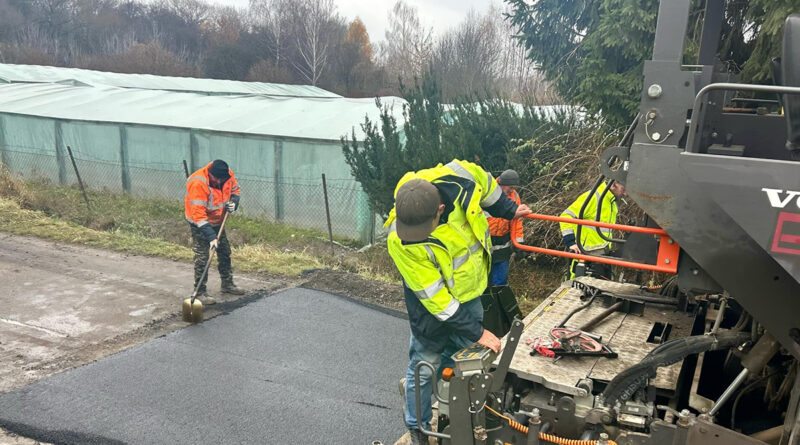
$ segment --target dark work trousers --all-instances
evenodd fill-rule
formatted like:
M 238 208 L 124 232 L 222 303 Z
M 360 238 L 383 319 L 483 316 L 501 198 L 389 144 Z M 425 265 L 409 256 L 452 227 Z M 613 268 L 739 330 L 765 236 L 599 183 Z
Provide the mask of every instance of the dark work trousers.
M 190 224 L 193 241 L 194 263 L 194 285 L 197 286 L 209 257 L 209 242 L 198 227 Z M 218 260 L 218 268 L 223 287 L 227 284 L 232 284 L 232 271 L 230 255 L 231 251 L 229 243 L 225 232 L 219 235 L 219 226 L 212 226 L 217 233 L 218 237 L 218 246 L 216 252 Z M 203 278 L 202 284 L 199 290 L 200 293 L 206 291 L 206 286 L 208 275 Z

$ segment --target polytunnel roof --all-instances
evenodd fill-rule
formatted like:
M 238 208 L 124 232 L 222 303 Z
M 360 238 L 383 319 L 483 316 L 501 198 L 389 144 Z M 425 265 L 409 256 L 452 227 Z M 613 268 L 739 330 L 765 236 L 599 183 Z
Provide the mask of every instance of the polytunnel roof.
M 0 83 L 60 83 L 73 85 L 106 86 L 185 92 L 192 92 L 213 95 L 244 94 L 255 94 L 297 97 L 341 97 L 341 96 L 317 87 L 308 85 L 298 85 L 197 78 L 160 76 L 147 74 L 128 74 L 59 67 L 30 65 L 0 64 Z
M 201 129 L 213 131 L 334 141 L 345 135 L 350 136 L 354 127 L 357 140 L 364 140 L 360 126 L 367 114 L 373 122 L 378 120 L 380 111 L 376 106 L 374 98 L 358 99 L 340 97 L 322 98 L 251 95 L 207 95 L 154 90 L 130 89 L 101 86 L 92 87 L 57 84 L 0 84 L 0 112 L 70 120 L 151 125 L 157 126 Z M 405 100 L 395 97 L 383 97 L 382 104 L 393 108 L 393 114 L 398 120 L 398 126 L 402 126 L 401 107 Z

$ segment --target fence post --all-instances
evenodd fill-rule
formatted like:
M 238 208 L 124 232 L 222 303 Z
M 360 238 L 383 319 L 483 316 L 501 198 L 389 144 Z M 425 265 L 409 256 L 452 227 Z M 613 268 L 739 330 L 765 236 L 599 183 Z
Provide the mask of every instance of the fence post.
M 3 116 L 0 116 L 0 161 L 10 172 L 11 168 L 9 161 L 9 155 L 7 152 L 5 137 L 5 124 Z
M 183 165 L 186 178 L 188 179 L 189 175 L 190 175 L 189 170 L 187 164 L 187 162 L 184 158 L 183 163 Z
M 89 201 L 82 181 L 75 161 L 70 146 L 67 146 L 67 150 L 73 166 L 78 182 L 80 188 L 84 199 L 87 206 L 87 210 L 91 210 Z
M 322 177 L 322 181 L 324 196 L 324 201 L 326 214 L 328 231 L 332 249 L 334 248 L 332 233 L 332 229 L 330 213 L 328 196 L 327 187 L 325 174 L 323 172 Z
M 189 130 L 190 148 L 190 164 L 192 172 L 200 168 L 197 164 L 199 157 L 199 144 L 194 130 Z
M 284 216 L 283 188 L 282 183 L 282 162 L 283 142 L 277 139 L 274 143 L 274 172 L 273 170 L 275 181 L 275 217 L 276 221 L 282 221 Z
M 376 214 L 372 205 L 370 203 L 370 227 L 369 240 L 369 244 L 372 245 L 375 243 L 375 237 L 376 233 L 375 226 Z
M 121 178 L 122 188 L 125 193 L 131 193 L 131 180 L 129 167 L 129 163 L 127 141 L 127 130 L 124 125 L 120 125 L 119 129 L 120 145 Z
M 55 149 L 56 159 L 58 166 L 58 177 L 60 186 L 67 185 L 65 158 L 63 155 L 63 149 L 61 148 L 63 144 L 63 139 L 61 122 L 58 120 L 54 120 L 55 138 Z

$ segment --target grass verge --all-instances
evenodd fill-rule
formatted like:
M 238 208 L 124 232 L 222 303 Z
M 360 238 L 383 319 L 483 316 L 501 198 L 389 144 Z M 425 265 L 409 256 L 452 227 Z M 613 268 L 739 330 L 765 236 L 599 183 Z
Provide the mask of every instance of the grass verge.
M 5 231 L 13 234 L 31 236 L 58 241 L 103 248 L 125 253 L 155 256 L 181 261 L 191 261 L 193 256 L 190 248 L 157 238 L 151 238 L 135 233 L 128 233 L 124 231 L 101 231 L 81 226 L 74 223 L 53 218 L 40 211 L 22 209 L 19 204 L 6 198 L 0 198 L 0 226 Z M 323 263 L 313 256 L 300 252 L 287 252 L 261 245 L 245 245 L 232 248 L 232 258 L 238 270 L 245 272 L 264 272 L 291 276 L 298 275 L 304 270 L 324 267 Z

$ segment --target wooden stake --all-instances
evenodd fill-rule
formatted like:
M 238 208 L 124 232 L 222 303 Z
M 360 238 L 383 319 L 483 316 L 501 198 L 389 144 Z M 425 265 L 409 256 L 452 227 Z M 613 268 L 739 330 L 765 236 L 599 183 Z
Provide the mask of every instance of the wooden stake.
M 81 178 L 73 155 L 70 146 L 67 146 L 67 150 L 73 166 L 77 179 L 87 207 L 87 210 L 91 211 L 89 200 L 86 192 Z
M 332 229 L 330 213 L 329 208 L 328 194 L 327 190 L 326 177 L 324 173 L 322 175 L 322 180 L 324 196 L 324 201 L 326 214 L 328 231 L 329 235 L 329 239 L 331 243 L 332 250 L 333 252 L 334 246 L 332 234 Z

